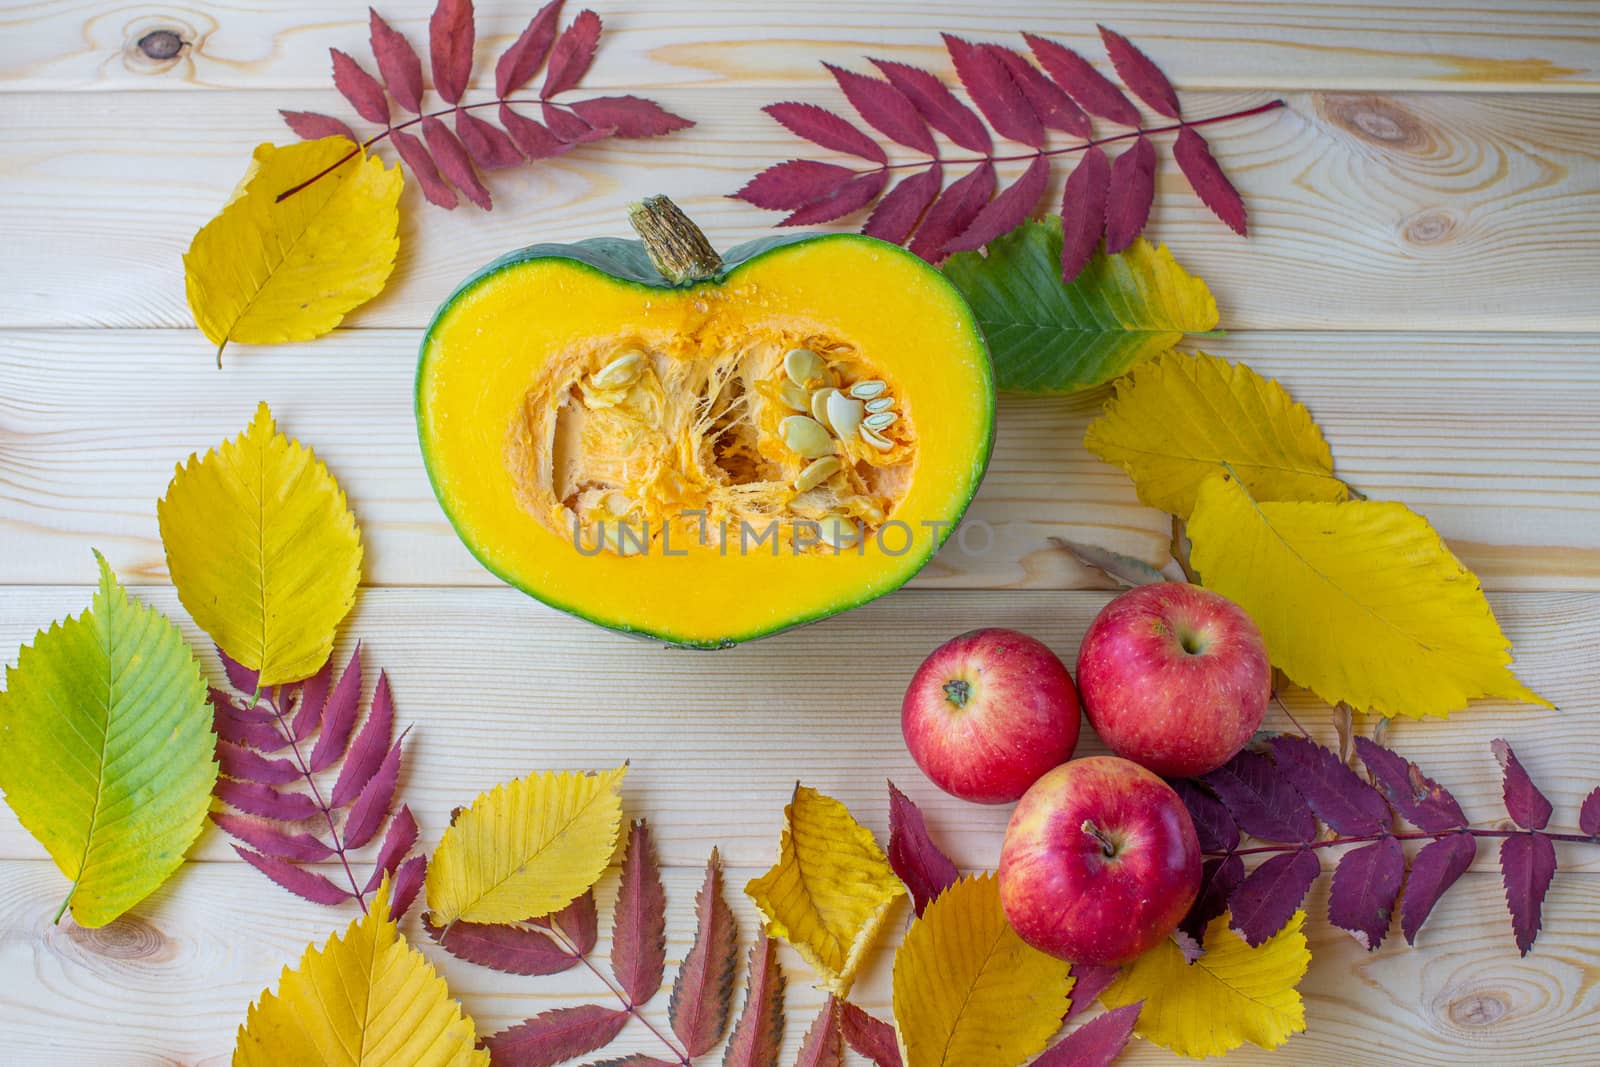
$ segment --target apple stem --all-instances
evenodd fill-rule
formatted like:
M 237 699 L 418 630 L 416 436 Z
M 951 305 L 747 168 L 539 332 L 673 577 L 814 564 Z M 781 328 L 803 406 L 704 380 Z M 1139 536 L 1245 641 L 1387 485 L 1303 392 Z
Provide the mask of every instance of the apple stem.
M 1106 833 L 1099 828 L 1092 820 L 1085 819 L 1080 827 L 1082 831 L 1095 839 L 1098 843 L 1103 853 L 1108 859 L 1116 856 L 1116 848 L 1115 844 Z
M 944 684 L 943 689 L 947 700 L 958 708 L 964 708 L 971 696 L 971 687 L 969 682 L 964 679 L 951 679 Z

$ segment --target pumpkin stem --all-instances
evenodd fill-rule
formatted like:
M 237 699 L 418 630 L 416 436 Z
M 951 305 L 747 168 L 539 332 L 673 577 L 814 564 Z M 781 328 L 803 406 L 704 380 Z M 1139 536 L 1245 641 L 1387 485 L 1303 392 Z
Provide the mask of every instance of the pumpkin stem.
M 723 261 L 698 226 L 666 196 L 658 194 L 629 207 L 629 221 L 642 240 L 652 263 L 663 276 L 675 284 L 698 281 L 715 276 L 722 270 Z

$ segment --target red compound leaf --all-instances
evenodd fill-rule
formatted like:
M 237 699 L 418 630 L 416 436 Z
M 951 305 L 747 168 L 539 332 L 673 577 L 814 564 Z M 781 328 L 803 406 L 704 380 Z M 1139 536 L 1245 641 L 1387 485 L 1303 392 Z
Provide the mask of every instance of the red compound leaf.
M 1179 133 L 1173 148 L 1173 155 L 1180 169 L 1201 200 L 1224 224 L 1241 236 L 1247 235 L 1246 211 L 1242 198 L 1223 172 L 1204 138 L 1191 128 L 1185 127 Z
M 558 22 L 563 0 L 551 0 L 534 15 L 525 29 L 500 57 L 496 66 L 496 94 L 503 99 L 526 85 L 543 66 L 557 34 Z
M 455 104 L 460 101 L 470 80 L 475 40 L 474 16 L 472 0 L 440 0 L 429 21 L 429 40 L 430 58 L 435 90 L 448 103 Z
M 420 114 L 423 85 L 421 62 L 416 52 L 404 35 L 395 30 L 373 9 L 369 8 L 370 43 L 377 66 L 389 94 L 402 108 L 414 114 Z
M 960 878 L 959 870 L 929 835 L 923 815 L 918 806 L 896 788 L 892 781 L 888 785 L 890 796 L 889 818 L 890 838 L 887 852 L 892 868 L 912 894 L 916 914 L 920 916 L 929 904 Z
M 829 64 L 823 66 L 830 72 L 851 104 L 867 123 L 896 142 L 916 150 L 932 153 L 936 151 L 935 143 L 923 119 L 909 99 L 891 84 Z
M 886 163 L 888 158 L 884 150 L 873 140 L 845 119 L 824 108 L 804 103 L 782 102 L 766 106 L 763 110 L 792 133 L 820 146 L 880 163 Z
M 1175 91 L 1164 74 L 1151 59 L 1125 38 L 1104 26 L 1099 26 L 1102 41 L 1119 77 L 1132 92 L 1158 113 L 1172 119 L 1181 119 L 1179 103 Z
M 1553 812 L 1552 804 L 1534 783 L 1508 743 L 1502 739 L 1495 739 L 1490 746 L 1502 769 L 1504 802 L 1509 815 L 1520 828 L 1531 830 L 1544 830 Z

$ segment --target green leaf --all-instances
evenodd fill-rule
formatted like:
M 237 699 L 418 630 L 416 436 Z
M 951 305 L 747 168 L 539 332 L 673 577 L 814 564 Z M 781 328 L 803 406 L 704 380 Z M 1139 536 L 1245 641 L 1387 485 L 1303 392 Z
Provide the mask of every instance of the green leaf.
M 1091 388 L 1117 377 L 1136 364 L 1170 349 L 1186 335 L 1214 330 L 1218 322 L 1217 305 L 1204 281 L 1184 271 L 1164 245 L 1157 247 L 1140 238 L 1124 252 L 1109 256 L 1100 251 L 1069 285 L 1061 281 L 1062 221 L 1054 216 L 1024 225 L 988 244 L 987 256 L 974 251 L 955 254 L 942 269 L 970 304 L 989 344 L 999 390 L 1028 393 L 1062 393 Z
M 203 825 L 218 772 L 211 712 L 201 669 L 176 626 L 158 611 L 131 600 L 98 552 L 101 579 L 90 610 L 38 632 L 32 645 L 22 647 L 0 695 L 0 788 L 19 821 L 46 849 L 72 885 L 66 902 L 79 926 L 100 927 L 117 918 L 160 886 L 179 866 Z

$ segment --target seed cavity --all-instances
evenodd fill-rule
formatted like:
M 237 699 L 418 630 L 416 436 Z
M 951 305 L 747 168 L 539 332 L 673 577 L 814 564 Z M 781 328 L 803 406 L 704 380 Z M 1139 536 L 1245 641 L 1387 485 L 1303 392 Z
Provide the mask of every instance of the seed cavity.
M 871 446 L 879 451 L 887 452 L 894 447 L 894 443 L 871 428 L 864 425 L 859 430 L 861 438 Z
M 897 421 L 898 415 L 891 411 L 886 411 L 868 415 L 863 421 L 863 426 L 870 430 L 881 431 Z
M 637 349 L 629 349 L 609 362 L 593 375 L 593 384 L 602 389 L 620 389 L 632 385 L 640 376 L 645 355 Z
M 883 394 L 887 388 L 885 381 L 874 379 L 867 379 L 853 384 L 849 390 L 849 395 L 863 401 L 875 398 Z
M 803 415 L 793 415 L 782 420 L 779 425 L 780 433 L 785 443 L 790 449 L 803 457 L 815 459 L 832 454 L 834 450 L 834 442 L 827 429 L 819 421 Z
M 841 470 L 843 465 L 838 458 L 832 455 L 817 459 L 804 468 L 793 484 L 796 492 L 805 492 L 817 486 Z
M 875 414 L 892 409 L 895 402 L 893 397 L 885 395 L 869 401 L 865 404 L 865 409 L 868 413 Z
M 856 432 L 862 421 L 864 410 L 864 406 L 861 401 L 847 396 L 834 389 L 826 399 L 828 425 L 842 438 L 847 438 Z
M 820 383 L 825 376 L 826 368 L 824 361 L 814 351 L 804 348 L 796 348 L 787 352 L 784 358 L 785 373 L 794 384 L 804 387 L 811 387 Z

